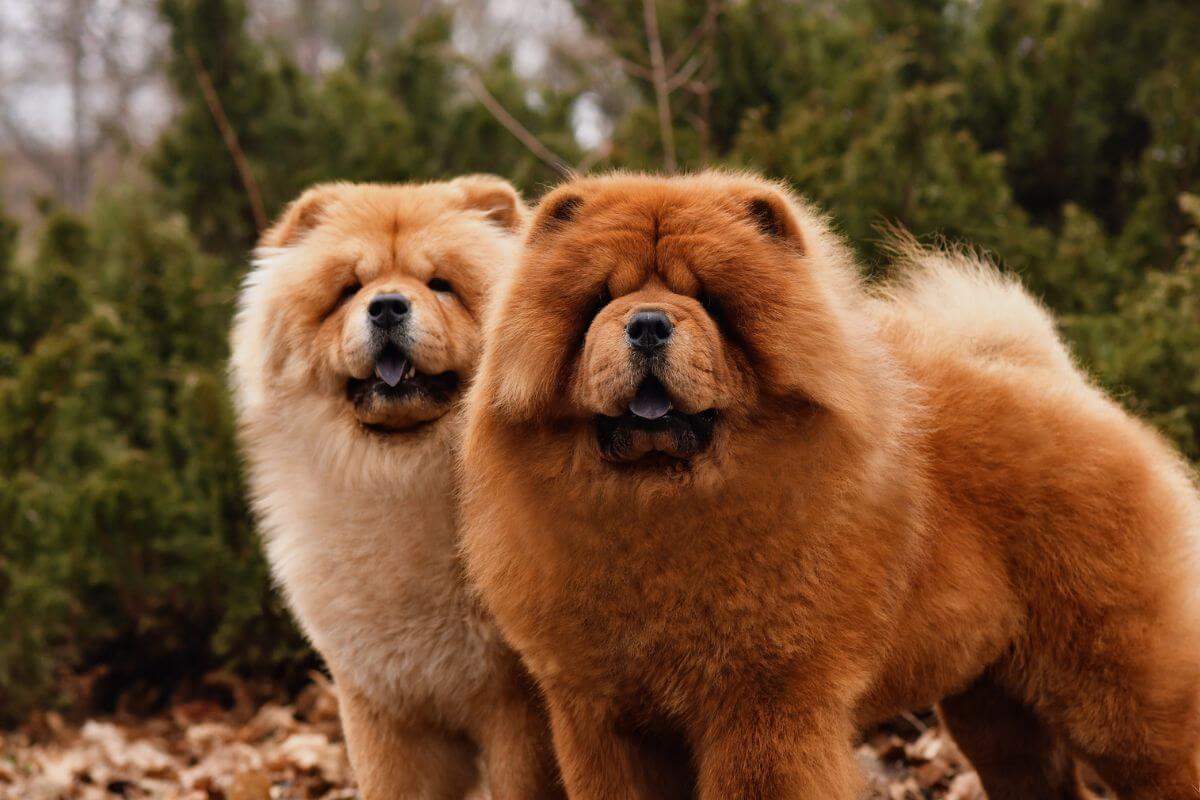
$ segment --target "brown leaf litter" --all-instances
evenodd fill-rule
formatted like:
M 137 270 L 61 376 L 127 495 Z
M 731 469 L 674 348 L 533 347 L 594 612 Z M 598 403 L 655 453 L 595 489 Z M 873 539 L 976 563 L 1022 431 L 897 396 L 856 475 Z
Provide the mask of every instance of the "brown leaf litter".
M 54 713 L 39 714 L 20 730 L 0 735 L 0 800 L 108 800 L 112 798 L 159 798 L 166 800 L 346 800 L 357 796 L 338 721 L 336 691 L 326 678 L 315 674 L 313 683 L 290 705 L 237 703 L 234 709 L 203 701 L 178 704 L 165 713 L 149 717 L 119 716 L 70 725 Z M 870 800 L 987 800 L 976 775 L 932 714 L 909 715 L 869 732 L 856 752 L 868 780 Z

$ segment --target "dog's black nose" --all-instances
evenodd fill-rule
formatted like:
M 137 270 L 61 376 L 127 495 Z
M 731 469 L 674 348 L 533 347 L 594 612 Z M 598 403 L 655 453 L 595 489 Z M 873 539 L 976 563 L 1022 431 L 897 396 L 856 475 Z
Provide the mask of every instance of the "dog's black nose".
M 636 312 L 629 320 L 626 327 L 627 339 L 631 347 L 647 355 L 653 354 L 664 348 L 671 337 L 673 330 L 673 325 L 665 313 L 656 309 Z
M 407 297 L 399 294 L 381 294 L 371 300 L 367 310 L 369 318 L 374 325 L 384 329 L 392 327 L 403 321 L 409 312 L 410 308 L 410 302 Z

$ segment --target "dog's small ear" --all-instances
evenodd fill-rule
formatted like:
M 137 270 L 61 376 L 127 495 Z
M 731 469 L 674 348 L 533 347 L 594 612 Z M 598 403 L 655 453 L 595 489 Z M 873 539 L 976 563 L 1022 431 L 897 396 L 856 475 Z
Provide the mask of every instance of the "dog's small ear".
M 785 241 L 804 250 L 804 244 L 802 232 L 790 200 L 780 192 L 767 189 L 762 192 L 750 195 L 743 203 L 747 216 L 759 231 L 770 238 Z
M 466 208 L 482 211 L 486 217 L 504 230 L 515 232 L 522 229 L 528 217 L 528 212 L 526 206 L 515 187 L 507 181 L 497 176 L 485 174 L 474 174 L 457 178 L 452 182 L 463 190 Z
M 573 222 L 577 218 L 585 200 L 580 195 L 570 192 L 554 193 L 543 199 L 536 210 L 533 229 L 539 232 L 543 230 L 556 228 Z
M 307 233 L 318 225 L 324 213 L 337 197 L 337 186 L 330 184 L 311 187 L 289 204 L 277 221 L 261 235 L 259 243 L 259 247 L 286 247 L 296 243 Z
M 583 203 L 583 198 L 577 195 L 566 195 L 556 199 L 546 210 L 546 216 L 551 219 L 565 223 L 574 221 Z

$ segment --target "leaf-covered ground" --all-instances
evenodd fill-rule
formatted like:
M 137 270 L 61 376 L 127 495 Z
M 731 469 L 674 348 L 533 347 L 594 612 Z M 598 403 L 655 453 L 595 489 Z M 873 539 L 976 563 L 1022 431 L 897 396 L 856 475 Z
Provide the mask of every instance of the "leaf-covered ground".
M 196 701 L 177 704 L 167 712 L 150 717 L 112 716 L 69 725 L 57 714 L 38 714 L 27 726 L 0 737 L 0 800 L 97 800 L 101 798 L 161 798 L 165 800 L 337 800 L 357 797 L 338 722 L 335 690 L 317 674 L 314 681 L 291 705 L 269 703 L 256 706 L 243 700 L 229 708 L 214 702 Z M 869 780 L 871 800 L 986 800 L 977 778 L 951 740 L 940 731 L 932 714 L 907 715 L 868 734 L 857 753 Z

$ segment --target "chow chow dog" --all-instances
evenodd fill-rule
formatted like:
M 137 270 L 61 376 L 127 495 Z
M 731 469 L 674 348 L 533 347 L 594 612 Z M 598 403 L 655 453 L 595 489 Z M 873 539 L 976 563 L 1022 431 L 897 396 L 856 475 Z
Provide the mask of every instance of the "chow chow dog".
M 570 797 L 580 800 L 674 797 L 850 799 L 860 786 L 851 747 L 856 730 L 907 709 L 937 702 L 947 725 L 979 772 L 991 800 L 1076 797 L 1075 761 L 1089 762 L 1124 800 L 1192 800 L 1200 796 L 1196 756 L 1200 740 L 1200 574 L 1196 559 L 1200 504 L 1182 460 L 1160 438 L 1093 387 L 1073 365 L 1045 312 L 1019 288 L 968 257 L 910 250 L 905 277 L 878 291 L 863 288 L 849 253 L 818 214 L 777 185 L 739 174 L 710 174 L 669 179 L 623 174 L 568 182 L 539 203 L 520 262 L 497 306 L 470 401 L 465 445 L 464 548 L 468 569 L 496 620 L 546 693 L 558 759 Z
M 513 263 L 528 213 L 513 187 L 498 178 L 471 176 L 449 182 L 414 185 L 323 184 L 304 193 L 263 236 L 241 296 L 232 339 L 232 376 L 252 496 L 273 572 L 307 635 L 327 662 L 338 686 L 343 724 L 362 795 L 367 800 L 462 798 L 478 783 L 481 761 L 493 799 L 551 797 L 559 793 L 548 729 L 531 681 L 465 586 L 457 553 L 458 519 L 454 487 L 454 454 L 461 431 L 461 397 L 480 350 L 480 323 L 492 286 Z

